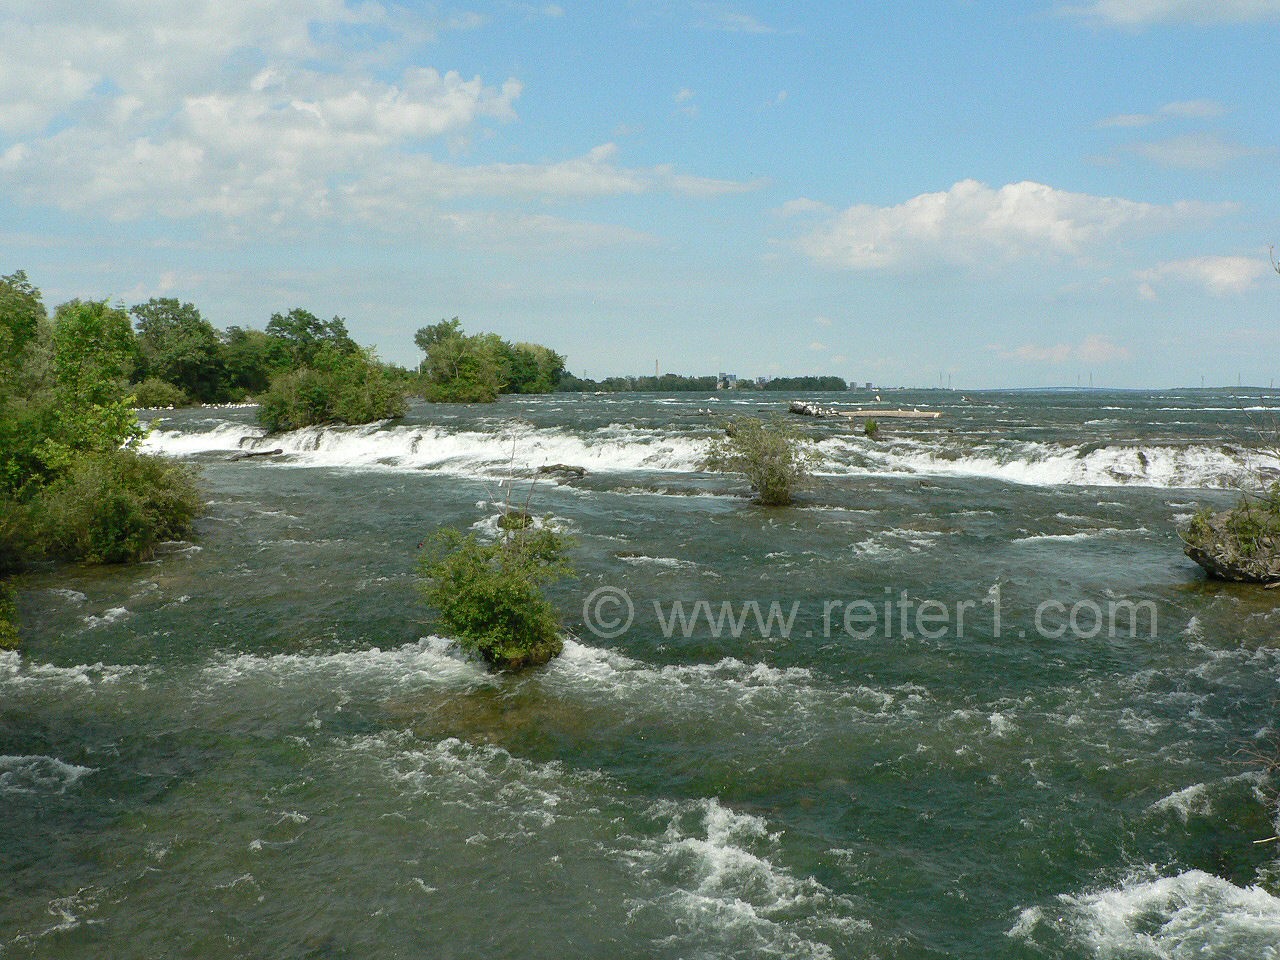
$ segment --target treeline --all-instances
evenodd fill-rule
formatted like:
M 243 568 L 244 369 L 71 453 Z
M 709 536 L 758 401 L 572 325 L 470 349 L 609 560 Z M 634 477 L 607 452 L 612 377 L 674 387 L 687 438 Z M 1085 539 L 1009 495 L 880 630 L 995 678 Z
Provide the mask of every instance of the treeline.
M 808 376 L 806 377 L 784 377 L 771 379 L 760 385 L 759 389 L 770 391 L 843 391 L 849 389 L 849 385 L 844 379 L 837 376 Z
M 672 374 L 665 374 L 658 376 L 617 376 L 598 381 L 580 378 L 567 374 L 561 378 L 558 388 L 560 392 L 697 392 L 717 389 L 717 376 L 688 376 Z
M 671 374 L 656 376 L 616 376 L 597 381 L 563 374 L 557 388 L 560 392 L 690 392 L 713 391 L 722 385 L 717 376 L 690 376 Z M 838 376 L 779 377 L 765 381 L 743 380 L 729 383 L 731 389 L 755 389 L 775 391 L 841 391 L 849 389 L 848 383 Z

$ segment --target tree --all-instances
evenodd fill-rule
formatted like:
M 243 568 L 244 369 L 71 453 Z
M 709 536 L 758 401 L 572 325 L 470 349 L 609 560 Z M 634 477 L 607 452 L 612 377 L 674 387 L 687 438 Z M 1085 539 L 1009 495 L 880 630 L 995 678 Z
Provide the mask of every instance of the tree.
M 28 345 L 36 336 L 39 325 L 46 315 L 39 292 L 28 280 L 23 270 L 0 278 L 0 392 L 9 385 L 11 373 L 17 370 L 19 360 Z
M 330 321 L 323 321 L 305 309 L 294 308 L 286 314 L 274 313 L 267 325 L 266 334 L 282 341 L 287 347 L 295 367 L 310 364 L 319 349 L 326 344 L 343 352 L 354 352 L 359 348 L 349 335 L 344 320 L 336 315 Z
M 127 397 L 127 385 L 139 355 L 131 323 L 123 309 L 112 307 L 105 301 L 72 301 L 57 307 L 52 330 L 56 404 L 53 435 L 46 437 L 38 455 L 52 471 L 60 469 L 77 453 L 113 450 L 122 446 L 134 446 L 144 435 Z
M 792 502 L 794 490 L 806 482 L 816 457 L 809 443 L 787 423 L 776 419 L 768 424 L 756 418 L 736 417 L 727 425 L 724 437 L 712 443 L 706 462 L 706 468 L 717 472 L 740 473 L 746 476 L 760 503 L 767 506 L 784 505 Z
M 287 344 L 281 338 L 268 336 L 264 331 L 232 326 L 223 331 L 220 353 L 224 374 L 224 381 L 228 396 L 255 395 L 267 389 L 273 374 L 288 369 L 292 361 L 291 353 Z
M 175 298 L 153 298 L 145 303 L 133 306 L 130 311 L 138 325 L 138 343 L 146 376 L 160 379 L 181 388 L 191 399 L 201 402 L 212 402 L 222 398 L 224 387 L 224 365 L 221 347 L 217 332 L 191 303 L 181 303 Z
M 503 390 L 501 339 L 493 335 L 468 335 L 463 333 L 458 318 L 418 329 L 414 342 L 427 353 L 420 367 L 424 397 L 434 402 L 493 402 Z

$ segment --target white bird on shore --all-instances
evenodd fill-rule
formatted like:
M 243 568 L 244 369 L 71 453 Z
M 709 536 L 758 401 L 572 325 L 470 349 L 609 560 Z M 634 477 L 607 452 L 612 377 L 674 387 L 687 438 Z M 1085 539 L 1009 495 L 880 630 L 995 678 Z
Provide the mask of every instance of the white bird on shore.
M 875 395 L 875 399 L 878 403 L 879 402 L 881 401 L 881 397 L 878 393 Z

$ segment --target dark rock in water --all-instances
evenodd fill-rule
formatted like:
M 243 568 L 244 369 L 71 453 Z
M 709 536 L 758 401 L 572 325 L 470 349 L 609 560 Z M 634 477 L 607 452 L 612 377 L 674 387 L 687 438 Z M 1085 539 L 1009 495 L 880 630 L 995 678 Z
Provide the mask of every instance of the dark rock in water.
M 826 408 L 814 403 L 792 400 L 789 406 L 789 412 L 793 414 L 820 418 L 837 416 L 841 415 L 839 411 L 833 408 Z
M 1211 514 L 1203 513 L 1196 516 L 1187 530 L 1182 533 L 1186 555 L 1202 567 L 1211 578 L 1228 581 L 1271 585 L 1280 584 L 1280 518 L 1275 511 L 1248 504 L 1243 504 L 1232 510 Z
M 282 455 L 285 450 L 278 448 L 276 449 L 261 451 L 248 451 L 233 456 L 228 459 L 233 462 L 254 458 Z
M 558 476 L 564 478 L 575 478 L 579 479 L 585 477 L 588 471 L 584 467 L 559 463 L 560 464 L 543 465 L 538 468 L 538 473 Z

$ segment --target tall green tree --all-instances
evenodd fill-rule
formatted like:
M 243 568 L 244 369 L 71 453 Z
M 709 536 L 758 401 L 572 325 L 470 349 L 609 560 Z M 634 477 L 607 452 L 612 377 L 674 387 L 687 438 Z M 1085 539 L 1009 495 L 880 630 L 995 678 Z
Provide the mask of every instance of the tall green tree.
M 130 312 L 137 322 L 139 347 L 146 376 L 158 378 L 182 389 L 191 399 L 202 402 L 212 402 L 221 399 L 224 392 L 224 363 L 218 333 L 193 304 L 181 302 L 173 298 L 153 298 L 145 303 L 133 306 Z
M 39 292 L 28 280 L 23 270 L 0 278 L 0 392 L 12 382 L 9 375 L 18 369 L 19 360 L 28 345 L 36 336 L 40 322 L 45 319 L 46 314 Z
M 359 348 L 349 335 L 343 318 L 335 316 L 330 321 L 323 321 L 306 309 L 294 308 L 286 314 L 274 313 L 266 327 L 267 335 L 281 340 L 287 347 L 295 367 L 310 364 L 320 349 L 327 346 L 344 353 L 355 353 Z
M 292 353 L 285 342 L 260 330 L 231 326 L 222 333 L 220 356 L 223 369 L 224 382 L 228 396 L 239 398 L 246 394 L 255 395 L 267 389 L 273 374 L 289 369 L 292 364 Z
M 57 404 L 54 433 L 45 439 L 40 455 L 51 470 L 61 469 L 76 453 L 111 450 L 134 445 L 144 436 L 127 394 L 129 380 L 138 360 L 138 349 L 131 322 L 126 312 L 103 301 L 73 300 L 56 308 L 52 331 L 54 388 Z

